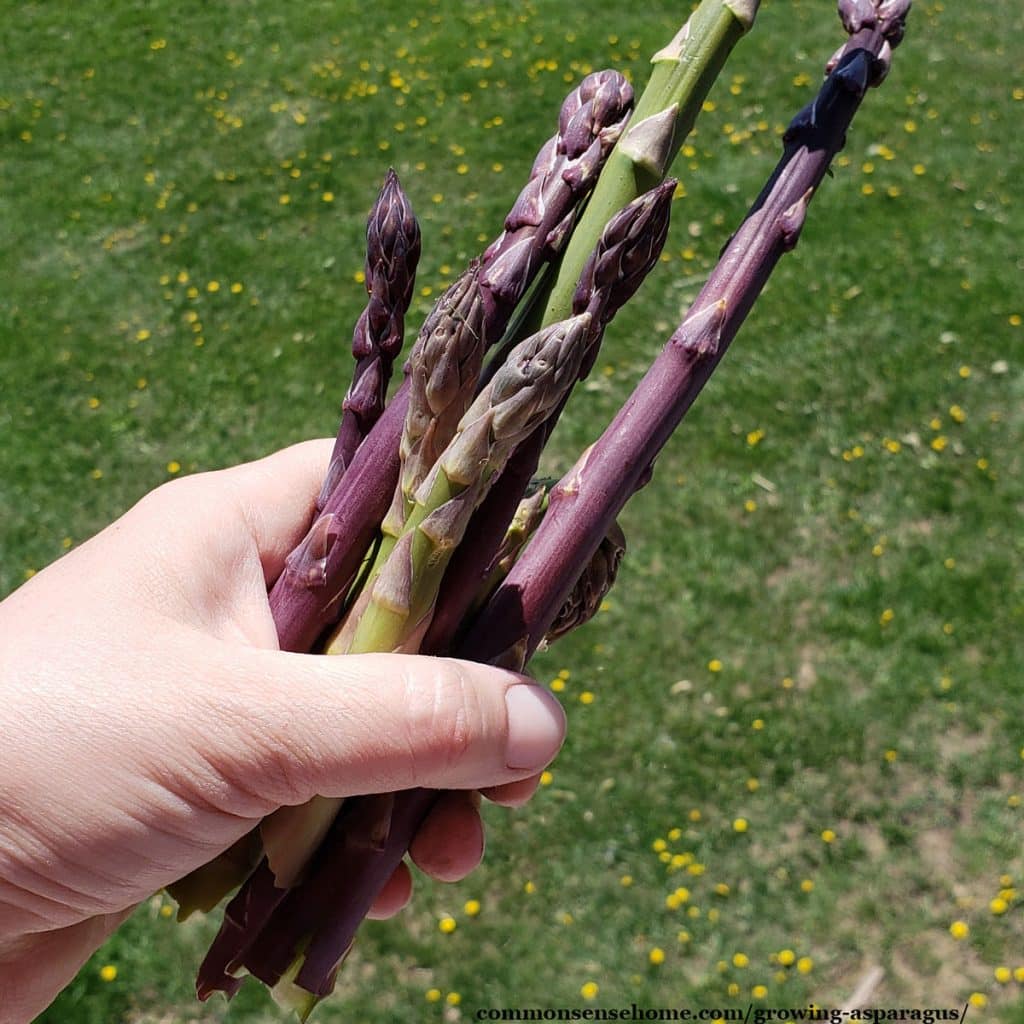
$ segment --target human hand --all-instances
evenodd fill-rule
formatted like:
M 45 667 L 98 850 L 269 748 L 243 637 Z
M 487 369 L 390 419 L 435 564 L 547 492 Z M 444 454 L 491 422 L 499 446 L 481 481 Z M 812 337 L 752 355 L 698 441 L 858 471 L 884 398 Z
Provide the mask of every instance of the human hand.
M 417 834 L 410 856 L 421 869 L 443 880 L 457 880 L 476 867 L 484 848 L 475 790 L 505 805 L 524 802 L 562 742 L 565 718 L 553 696 L 515 673 L 454 660 L 397 655 L 315 657 L 279 652 L 266 591 L 307 527 L 332 444 L 318 440 L 233 469 L 182 478 L 157 489 L 105 530 L 29 581 L 0 605 L 0 781 L 0 1020 L 28 1021 L 45 1007 L 136 904 L 228 848 L 273 810 L 321 795 L 338 797 L 422 786 L 447 790 Z M 410 898 L 411 876 L 403 864 L 374 904 L 375 917 L 393 914 Z

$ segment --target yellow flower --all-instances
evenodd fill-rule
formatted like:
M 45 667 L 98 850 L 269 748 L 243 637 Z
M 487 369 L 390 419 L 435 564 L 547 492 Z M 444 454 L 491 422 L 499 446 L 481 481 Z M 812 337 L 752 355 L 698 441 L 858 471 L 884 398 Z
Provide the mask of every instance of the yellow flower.
M 733 965 L 738 968 L 746 968 L 749 964 L 749 957 L 744 953 L 738 952 L 733 955 L 732 960 Z
M 141 342 L 148 340 L 151 336 L 151 332 L 147 329 L 139 329 L 136 334 L 136 340 Z
M 209 293 L 215 293 L 219 291 L 220 287 L 219 281 L 215 280 L 210 280 L 207 284 L 206 288 Z
M 565 690 L 565 681 L 559 677 L 551 681 L 550 688 L 555 692 L 560 692 Z
M 539 782 L 543 786 L 550 786 L 553 781 L 553 774 L 548 770 L 544 770 L 541 774 Z
M 1008 906 L 1007 901 L 1001 897 L 994 897 L 989 903 L 990 912 L 994 915 L 999 916 L 1006 913 Z
M 1007 966 L 999 966 L 994 969 L 994 976 L 996 981 L 1001 984 L 1006 984 L 1012 980 L 1012 972 Z
M 974 992 L 969 997 L 969 1002 L 971 1006 L 982 1008 L 987 1007 L 988 999 L 984 993 L 978 992 Z
M 99 975 L 102 981 L 107 982 L 111 982 L 115 980 L 118 974 L 118 970 L 116 966 L 112 964 L 106 964 L 100 968 Z
M 440 1001 L 442 994 L 440 990 L 436 988 L 430 988 L 425 994 L 426 1001 L 433 1003 Z
M 797 959 L 793 950 L 787 948 L 779 951 L 777 958 L 779 963 L 783 966 L 790 966 L 794 964 Z
M 523 887 L 523 891 L 530 896 L 536 892 L 536 885 L 531 881 L 526 881 Z
M 961 940 L 967 937 L 970 930 L 968 924 L 960 919 L 952 923 L 949 927 L 949 931 L 954 939 Z
M 894 763 L 898 758 L 898 751 L 894 749 L 889 749 L 885 751 L 884 756 L 885 761 L 889 763 Z
M 664 839 L 659 837 L 652 842 L 652 851 L 661 853 L 667 849 L 667 843 Z
M 335 198 L 334 192 L 328 190 L 323 192 L 321 198 L 323 202 L 328 203 L 332 203 Z
M 580 993 L 585 1000 L 593 1000 L 597 995 L 599 991 L 599 987 L 596 982 L 588 981 L 581 986 Z
M 688 818 L 690 821 L 695 823 L 700 821 L 702 816 L 699 809 L 693 808 L 688 813 Z M 1022 749 L 1021 757 L 1024 758 L 1024 749 Z
M 887 608 L 880 614 L 880 624 L 884 626 L 889 624 L 894 619 L 895 615 L 893 609 Z
M 457 923 L 455 919 L 448 915 L 445 915 L 439 920 L 438 925 L 440 931 L 444 934 L 451 934 L 457 929 Z
M 764 726 L 764 721 L 760 718 L 756 718 L 752 723 L 752 727 L 755 731 L 759 731 L 763 730 Z
M 826 829 L 822 831 L 821 836 L 822 841 L 827 844 L 832 844 L 836 839 L 836 833 L 831 829 Z
M 751 993 L 752 997 L 756 999 L 764 999 L 768 993 L 767 987 L 763 985 L 756 985 L 752 988 Z
M 620 885 L 627 888 L 632 886 L 633 882 L 633 876 L 629 874 L 625 874 L 620 877 Z
M 949 412 L 952 419 L 957 423 L 963 423 L 966 419 L 966 414 L 960 405 L 955 404 L 950 407 Z
M 682 830 L 677 827 L 673 827 L 667 834 L 668 839 L 671 841 L 676 841 L 680 839 L 682 835 Z
M 1024 965 L 1015 968 L 1013 972 L 1013 976 L 1015 981 L 1024 983 Z
M 590 691 L 583 691 L 579 696 L 580 702 L 585 705 L 589 705 L 593 703 L 595 699 L 595 695 Z
M 715 658 L 709 661 L 708 666 L 709 671 L 714 672 L 720 672 L 723 667 L 723 663 L 719 659 Z
M 659 966 L 665 961 L 665 951 L 659 947 L 655 947 L 650 950 L 648 957 L 650 964 L 654 966 Z
M 813 968 L 813 960 L 808 956 L 800 958 L 797 962 L 796 967 L 798 972 L 802 974 L 809 974 Z
M 733 820 L 733 828 L 736 833 L 745 833 L 748 829 L 748 820 L 742 817 L 739 817 Z
M 179 462 L 175 460 L 173 460 L 167 463 L 166 469 L 168 473 L 172 474 L 176 474 L 181 471 L 181 466 Z
M 805 893 L 809 893 L 813 891 L 814 887 L 814 882 L 810 879 L 805 879 L 801 881 L 800 886 L 801 891 Z
M 447 993 L 446 999 L 446 1003 L 451 1006 L 458 1006 L 461 1001 L 461 995 L 455 991 Z
M 727 987 L 727 993 L 730 997 L 734 997 L 738 996 L 740 992 L 740 988 L 739 984 L 735 982 L 731 982 Z
M 465 902 L 463 909 L 467 916 L 473 917 L 478 915 L 481 909 L 481 905 L 479 901 L 475 899 L 470 899 Z

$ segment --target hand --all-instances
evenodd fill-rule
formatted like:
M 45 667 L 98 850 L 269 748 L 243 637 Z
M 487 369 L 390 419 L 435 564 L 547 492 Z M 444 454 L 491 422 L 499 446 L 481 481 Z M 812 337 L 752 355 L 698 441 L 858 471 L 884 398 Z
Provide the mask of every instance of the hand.
M 100 534 L 30 580 L 0 605 L 0 781 L 0 991 L 15 1022 L 38 1014 L 136 904 L 227 848 L 279 806 L 304 803 L 315 795 L 342 796 L 423 786 L 448 790 L 418 833 L 410 855 L 422 870 L 452 881 L 473 870 L 483 853 L 483 836 L 475 790 L 507 805 L 525 801 L 562 742 L 565 720 L 555 698 L 522 676 L 466 662 L 399 655 L 316 657 L 279 652 L 266 594 L 288 554 L 306 530 L 332 445 L 326 441 L 300 445 L 235 469 L 183 478 L 160 487 Z M 376 902 L 377 917 L 396 912 L 410 896 L 411 878 L 403 864 Z

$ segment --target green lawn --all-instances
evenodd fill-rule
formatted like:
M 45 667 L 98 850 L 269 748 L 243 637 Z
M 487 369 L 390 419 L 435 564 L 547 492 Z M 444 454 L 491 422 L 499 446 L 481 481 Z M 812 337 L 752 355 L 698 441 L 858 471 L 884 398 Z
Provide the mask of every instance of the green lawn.
M 841 157 L 813 204 L 799 248 L 784 260 L 723 365 L 622 520 L 631 546 L 617 587 L 597 621 L 533 662 L 568 707 L 570 736 L 546 787 L 520 812 L 490 809 L 486 864 L 462 885 L 419 884 L 415 904 L 394 921 L 367 925 L 321 1021 L 457 1021 L 487 1007 L 838 1006 L 872 965 L 886 970 L 871 1006 L 960 1008 L 976 992 L 971 1019 L 1024 1023 L 1024 980 L 997 981 L 996 967 L 1024 970 L 1024 603 L 1021 585 L 1024 495 L 1024 271 L 1022 10 L 1010 0 L 949 4 L 918 2 L 887 83 L 868 97 Z M 358 281 L 365 216 L 388 164 L 398 169 L 424 227 L 417 316 L 497 230 L 570 86 L 589 70 L 614 65 L 643 81 L 647 56 L 674 34 L 688 4 L 524 4 L 304 2 L 20 3 L 0 19 L 0 309 L 0 595 L 81 541 L 169 476 L 231 464 L 333 429 L 349 373 L 348 338 L 365 293 Z M 780 129 L 812 95 L 825 60 L 843 39 L 831 2 L 766 0 L 753 33 L 738 46 L 676 168 L 683 182 L 664 263 L 607 338 L 601 363 L 561 425 L 549 468 L 560 471 L 612 415 L 677 322 L 778 157 Z M 216 919 L 174 925 L 167 901 L 154 896 L 40 1019 L 50 1024 L 276 1020 L 281 1015 L 255 985 L 228 1004 L 194 1002 L 193 975 Z

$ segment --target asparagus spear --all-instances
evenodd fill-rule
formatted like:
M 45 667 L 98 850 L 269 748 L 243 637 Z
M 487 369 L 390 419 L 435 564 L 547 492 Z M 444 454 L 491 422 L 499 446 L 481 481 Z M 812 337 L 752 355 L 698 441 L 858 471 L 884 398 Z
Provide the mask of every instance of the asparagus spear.
M 407 197 L 394 170 L 390 168 L 368 219 L 365 279 L 368 301 L 355 326 L 351 348 L 356 362 L 351 384 L 342 405 L 342 415 L 331 460 L 317 504 L 317 510 L 321 511 L 359 445 L 382 413 L 394 361 L 401 349 L 404 333 L 404 318 L 412 297 L 416 271 L 421 249 L 420 229 Z
M 511 294 L 525 291 L 533 274 L 560 248 L 571 213 L 590 192 L 605 157 L 615 143 L 631 108 L 632 90 L 622 76 L 614 72 L 600 72 L 588 77 L 566 97 L 557 134 L 543 146 L 530 180 L 511 211 L 502 236 L 483 254 L 481 269 L 488 298 L 484 330 L 484 346 L 499 340 L 512 313 Z M 269 596 L 281 649 L 302 652 L 310 650 L 324 629 L 337 618 L 341 602 L 390 505 L 399 474 L 399 443 L 409 403 L 408 382 L 398 390 L 358 450 L 304 541 L 299 544 Z
M 569 581 L 576 579 L 627 500 L 648 478 L 653 461 L 718 364 L 781 256 L 796 245 L 811 199 L 845 141 L 846 131 L 868 88 L 879 84 L 887 73 L 893 47 L 901 40 L 910 0 L 887 0 L 883 3 L 841 0 L 840 11 L 851 38 L 830 64 L 831 70 L 817 97 L 793 119 L 784 137 L 784 155 L 675 334 L 607 429 L 552 492 L 546 517 L 508 576 L 474 622 L 462 655 L 520 668 L 538 646 L 566 599 Z

